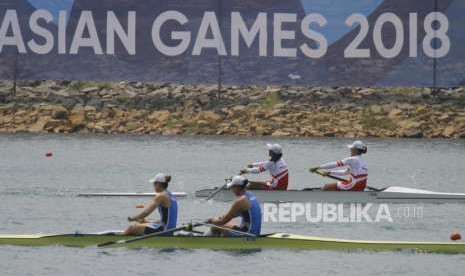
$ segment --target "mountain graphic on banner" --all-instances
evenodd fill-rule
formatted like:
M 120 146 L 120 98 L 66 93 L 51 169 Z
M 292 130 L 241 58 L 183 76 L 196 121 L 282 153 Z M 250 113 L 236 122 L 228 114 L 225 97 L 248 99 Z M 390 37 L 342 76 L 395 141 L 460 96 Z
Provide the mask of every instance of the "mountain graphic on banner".
M 318 28 L 318 31 L 324 34 L 330 44 L 332 44 L 357 27 L 357 25 L 349 26 L 345 25 L 345 19 L 349 17 L 351 14 L 358 13 L 368 16 L 378 8 L 382 4 L 384 0 L 360 1 L 334 0 L 330 1 L 326 0 L 300 0 L 303 8 L 306 14 L 313 13 L 318 13 L 323 15 L 328 20 L 328 26 L 325 28 Z
M 27 0 L 31 5 L 37 9 L 42 9 L 50 11 L 54 16 L 54 22 L 57 23 L 58 15 L 59 11 L 65 11 L 70 12 L 74 4 L 75 0 Z

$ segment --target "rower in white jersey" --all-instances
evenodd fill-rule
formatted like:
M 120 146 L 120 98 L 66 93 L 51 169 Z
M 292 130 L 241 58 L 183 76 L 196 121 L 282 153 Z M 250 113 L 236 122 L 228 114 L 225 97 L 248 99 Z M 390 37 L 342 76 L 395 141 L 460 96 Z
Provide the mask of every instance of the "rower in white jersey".
M 246 190 L 248 180 L 242 176 L 235 176 L 226 186 L 234 193 L 236 197 L 230 208 L 226 214 L 216 218 L 212 218 L 208 220 L 208 223 L 219 226 L 224 229 L 212 227 L 210 232 L 205 235 L 210 235 L 233 236 L 238 235 L 233 232 L 227 230 L 230 229 L 258 236 L 260 235 L 261 229 L 262 215 L 260 205 L 255 195 Z M 241 217 L 241 222 L 238 226 L 230 222 L 237 217 Z
M 289 178 L 289 174 L 287 165 L 283 158 L 283 154 L 282 147 L 278 144 L 267 144 L 270 160 L 249 164 L 246 169 L 241 170 L 240 175 L 248 173 L 257 174 L 268 171 L 271 176 L 271 180 L 267 181 L 250 181 L 248 187 L 249 190 L 287 190 Z
M 319 167 L 313 168 L 310 170 L 314 172 L 320 169 L 326 170 L 322 175 L 345 176 L 349 176 L 348 181 L 340 181 L 336 183 L 327 184 L 321 189 L 329 191 L 363 191 L 367 185 L 368 173 L 367 165 L 362 158 L 362 154 L 367 153 L 367 147 L 360 141 L 356 141 L 351 144 L 346 146 L 350 149 L 351 156 L 341 160 L 324 164 Z M 342 167 L 344 168 L 337 170 L 334 169 Z
M 160 232 L 176 228 L 177 220 L 177 201 L 175 196 L 171 192 L 167 190 L 169 182 L 171 181 L 171 176 L 163 174 L 158 174 L 152 179 L 148 181 L 154 185 L 155 192 L 157 193 L 150 204 L 138 215 L 128 217 L 128 221 L 134 221 L 136 223 L 128 227 L 123 233 L 125 235 L 134 235 L 149 234 L 157 232 Z M 152 213 L 157 209 L 160 215 L 160 220 L 156 222 L 149 222 L 145 219 Z

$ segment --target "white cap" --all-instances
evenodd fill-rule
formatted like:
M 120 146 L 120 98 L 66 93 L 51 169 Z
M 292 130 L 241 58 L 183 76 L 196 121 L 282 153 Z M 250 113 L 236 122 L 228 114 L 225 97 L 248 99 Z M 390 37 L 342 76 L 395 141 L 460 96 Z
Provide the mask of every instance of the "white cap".
M 356 141 L 351 144 L 346 146 L 350 149 L 354 149 L 353 148 L 361 150 L 365 149 L 367 147 L 363 144 L 364 143 L 360 141 Z
M 153 184 L 153 183 L 158 182 L 164 183 L 168 182 L 167 180 L 167 176 L 165 174 L 161 173 L 157 174 L 156 176 L 149 180 L 149 182 Z
M 269 143 L 265 145 L 267 146 L 265 147 L 269 148 L 267 149 L 277 154 L 282 154 L 282 149 L 281 145 L 277 144 L 273 144 Z
M 234 176 L 231 181 L 232 182 L 227 183 L 227 188 L 231 188 L 233 186 L 245 186 L 247 183 L 248 182 L 246 178 L 242 176 Z

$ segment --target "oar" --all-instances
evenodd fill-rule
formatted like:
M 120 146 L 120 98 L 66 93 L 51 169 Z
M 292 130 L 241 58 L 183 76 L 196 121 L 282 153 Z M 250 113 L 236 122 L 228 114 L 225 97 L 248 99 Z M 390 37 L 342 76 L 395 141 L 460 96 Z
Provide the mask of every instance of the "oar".
M 200 222 L 197 224 L 200 224 L 202 226 L 206 226 L 219 229 L 221 230 L 228 231 L 232 233 L 235 233 L 239 235 L 246 236 L 254 238 L 256 237 L 256 235 L 249 233 L 232 229 L 223 227 L 209 223 L 204 222 Z
M 325 174 L 324 172 L 326 171 L 322 170 L 318 170 L 314 171 L 314 172 L 322 176 L 334 179 L 334 180 L 343 181 L 348 181 L 348 180 L 341 177 L 334 176 L 330 174 Z
M 150 234 L 148 234 L 141 236 L 133 238 L 107 242 L 103 243 L 97 245 L 97 247 L 103 247 L 112 245 L 117 244 L 122 244 L 131 243 L 137 241 L 142 240 L 153 237 L 175 232 L 186 229 L 188 230 L 202 225 L 199 223 L 195 223 L 197 224 L 192 224 L 184 225 L 181 227 L 176 228 Z
M 319 175 L 330 178 L 335 180 L 342 181 L 347 181 L 349 180 L 340 177 L 334 176 L 330 174 L 326 174 L 322 172 L 325 172 L 321 169 L 315 170 L 310 169 L 310 172 L 319 174 Z M 379 192 L 384 190 L 382 189 L 381 189 L 369 186 L 366 186 L 368 189 Z
M 223 184 L 225 185 L 219 187 L 206 198 L 206 201 L 208 201 L 218 194 L 222 189 L 226 188 L 226 184 Z
M 225 183 L 226 182 L 223 186 L 219 187 L 206 198 L 206 201 L 208 201 L 218 194 L 221 190 L 225 189 L 227 185 L 227 183 L 229 180 L 230 179 L 225 179 Z

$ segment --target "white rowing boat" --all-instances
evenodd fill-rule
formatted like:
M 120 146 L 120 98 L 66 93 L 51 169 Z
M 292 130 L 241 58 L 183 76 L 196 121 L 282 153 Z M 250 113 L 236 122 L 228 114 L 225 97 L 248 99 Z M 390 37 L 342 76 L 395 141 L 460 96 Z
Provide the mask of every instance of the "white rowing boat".
M 447 193 L 393 186 L 375 191 L 351 192 L 346 192 L 324 191 L 317 189 L 294 190 L 280 191 L 271 191 L 255 190 L 253 192 L 261 202 L 313 202 L 317 203 L 321 202 L 328 203 L 395 203 L 399 204 L 412 203 L 431 203 L 435 204 L 454 203 L 465 203 L 465 193 Z M 123 193 L 82 193 L 77 196 L 81 197 L 152 197 L 157 194 L 153 192 L 141 193 L 121 192 Z M 212 200 L 221 201 L 232 201 L 233 195 L 229 190 L 223 189 L 214 196 Z M 205 199 L 209 197 L 217 188 L 212 189 L 205 189 L 194 192 L 195 197 Z M 183 198 L 188 197 L 187 192 L 174 192 L 175 197 Z
M 434 192 L 425 190 L 393 186 L 375 191 L 348 192 L 334 191 L 324 191 L 316 189 L 300 190 L 274 191 L 256 190 L 252 192 L 256 195 L 260 202 L 288 202 L 343 203 L 395 203 L 399 204 L 412 203 L 432 203 L 436 204 L 451 203 L 465 203 L 465 193 L 452 193 Z M 212 198 L 218 201 L 230 201 L 234 198 L 230 190 L 223 189 Z M 199 198 L 208 198 L 210 194 L 217 189 L 203 189 L 195 192 L 195 196 Z

